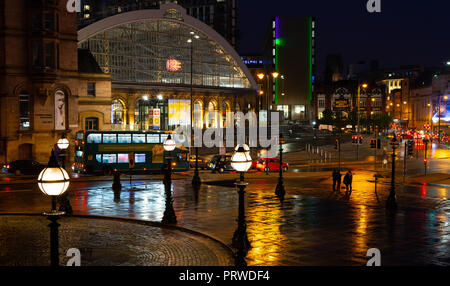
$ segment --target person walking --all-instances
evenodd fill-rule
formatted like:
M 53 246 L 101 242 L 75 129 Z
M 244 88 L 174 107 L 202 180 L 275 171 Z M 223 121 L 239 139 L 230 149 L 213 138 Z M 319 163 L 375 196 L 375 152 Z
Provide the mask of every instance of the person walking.
M 340 170 L 337 170 L 336 176 L 337 184 L 337 191 L 340 192 L 342 178 L 342 174 L 341 174 Z
M 351 194 L 352 190 L 352 183 L 353 175 L 350 169 L 346 174 L 344 178 L 343 183 L 345 184 L 346 188 L 346 196 L 350 194 Z

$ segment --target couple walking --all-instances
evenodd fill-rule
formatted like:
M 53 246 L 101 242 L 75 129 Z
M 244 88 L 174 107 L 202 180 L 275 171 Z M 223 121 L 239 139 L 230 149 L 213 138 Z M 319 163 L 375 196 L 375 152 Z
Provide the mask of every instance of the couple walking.
M 333 192 L 338 191 L 336 192 L 340 192 L 341 185 L 342 175 L 338 169 L 334 169 L 332 174 L 333 182 Z M 346 193 L 347 195 L 350 190 L 350 194 L 352 191 L 352 187 L 353 175 L 350 169 L 348 171 L 344 177 L 344 178 L 343 182 L 346 187 Z

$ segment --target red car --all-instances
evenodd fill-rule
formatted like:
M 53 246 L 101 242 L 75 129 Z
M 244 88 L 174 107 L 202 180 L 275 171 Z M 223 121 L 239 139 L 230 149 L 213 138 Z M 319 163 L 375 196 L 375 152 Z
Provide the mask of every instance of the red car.
M 267 166 L 267 158 L 261 158 L 263 159 L 259 159 L 256 163 L 256 168 L 257 170 L 266 171 L 267 169 L 270 171 L 279 171 L 280 169 L 280 160 L 277 158 L 268 158 L 269 162 Z M 289 166 L 288 163 L 282 162 L 282 165 L 283 171 L 287 171 L 289 170 Z

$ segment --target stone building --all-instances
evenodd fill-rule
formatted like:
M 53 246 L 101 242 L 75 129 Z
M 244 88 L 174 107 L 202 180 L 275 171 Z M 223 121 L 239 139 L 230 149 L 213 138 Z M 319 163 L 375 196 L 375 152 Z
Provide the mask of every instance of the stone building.
M 77 39 L 77 15 L 66 10 L 66 1 L 48 0 L 24 0 L 8 1 L 2 0 L 0 4 L 0 151 L 0 161 L 7 162 L 20 159 L 32 159 L 43 163 L 47 162 L 51 151 L 58 139 L 65 133 L 69 138 L 78 130 L 86 127 L 110 129 L 110 104 L 111 100 L 110 85 L 110 76 L 99 69 L 89 52 L 83 51 L 78 54 Z

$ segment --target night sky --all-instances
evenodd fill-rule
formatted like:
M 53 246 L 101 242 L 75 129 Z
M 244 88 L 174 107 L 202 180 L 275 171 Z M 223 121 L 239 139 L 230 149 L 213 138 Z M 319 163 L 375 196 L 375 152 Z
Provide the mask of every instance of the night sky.
M 239 13 L 240 43 L 238 49 L 241 54 L 259 54 L 270 19 L 274 16 L 317 16 L 316 34 L 317 40 L 316 48 L 317 72 L 321 74 L 324 68 L 326 55 L 332 53 L 342 53 L 345 69 L 349 64 L 366 59 L 379 59 L 381 67 L 393 67 L 405 64 L 416 64 L 428 66 L 439 66 L 450 59 L 450 0 L 381 0 L 382 6 L 382 13 L 371 14 L 367 12 L 366 7 L 367 0 L 316 0 L 312 1 L 272 0 L 240 0 L 239 5 Z

